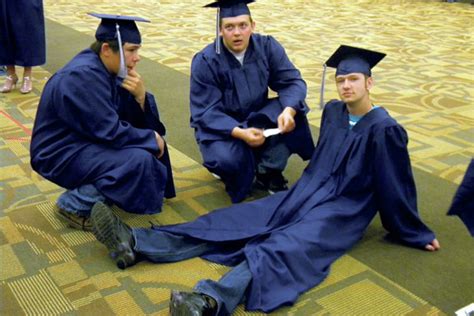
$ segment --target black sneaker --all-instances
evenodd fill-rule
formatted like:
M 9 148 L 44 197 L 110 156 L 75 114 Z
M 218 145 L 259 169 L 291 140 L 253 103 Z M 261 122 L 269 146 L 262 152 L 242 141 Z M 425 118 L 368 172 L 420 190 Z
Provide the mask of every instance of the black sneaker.
M 108 206 L 101 202 L 97 202 L 92 209 L 91 215 L 92 231 L 97 239 L 107 247 L 111 256 L 115 261 L 119 269 L 124 269 L 133 265 L 136 263 L 136 255 L 133 250 L 134 242 L 131 228 L 120 220 L 112 211 Z
M 288 185 L 287 187 L 288 180 L 284 178 L 284 177 L 280 171 L 273 170 L 266 173 L 256 173 L 256 184 L 261 188 L 268 191 L 271 194 L 282 191 L 288 190 Z
M 81 216 L 67 211 L 59 207 L 58 208 L 57 216 L 67 223 L 69 227 L 85 231 L 92 231 L 92 225 L 90 219 L 90 217 L 86 216 Z
M 189 292 L 184 292 L 172 290 L 171 294 L 169 310 L 171 316 L 213 316 L 217 314 L 217 302 L 211 297 L 207 295 L 201 293 Z

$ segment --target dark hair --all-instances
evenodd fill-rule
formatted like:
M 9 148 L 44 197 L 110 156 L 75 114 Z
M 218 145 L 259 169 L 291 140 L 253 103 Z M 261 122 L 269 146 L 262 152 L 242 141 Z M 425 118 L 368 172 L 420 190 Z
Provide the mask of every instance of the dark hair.
M 117 40 L 112 40 L 100 41 L 98 40 L 91 44 L 90 49 L 94 51 L 96 54 L 100 54 L 101 48 L 104 43 L 107 43 L 114 53 L 119 51 L 119 47 L 118 42 Z

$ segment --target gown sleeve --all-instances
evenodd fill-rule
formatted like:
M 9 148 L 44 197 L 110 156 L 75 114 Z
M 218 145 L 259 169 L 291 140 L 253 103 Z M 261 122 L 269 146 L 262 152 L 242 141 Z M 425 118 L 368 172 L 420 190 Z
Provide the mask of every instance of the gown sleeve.
M 454 197 L 452 203 L 448 212 L 448 215 L 458 215 L 468 229 L 471 235 L 474 237 L 474 159 L 472 159 L 469 165 L 465 175 L 462 182 L 458 188 Z
M 433 233 L 420 219 L 417 208 L 417 204 L 416 189 L 407 148 L 408 138 L 405 130 L 399 125 L 394 125 L 377 132 L 375 138 L 374 177 L 374 184 L 376 200 L 383 226 L 389 233 L 388 237 L 395 240 L 409 245 L 413 247 L 422 248 L 436 238 Z
M 118 112 L 118 105 L 113 102 L 114 95 L 108 78 L 103 76 L 98 70 L 93 70 L 87 72 L 78 70 L 69 72 L 61 78 L 59 85 L 54 95 L 55 101 L 55 109 L 62 120 L 77 134 L 94 142 L 104 143 L 114 148 L 137 147 L 156 152 L 159 150 L 156 142 L 155 136 L 153 131 L 149 129 L 141 129 L 134 127 L 127 121 L 120 120 Z
M 142 110 L 139 104 L 135 100 L 134 96 L 124 89 L 120 88 L 119 117 L 120 120 L 126 121 L 136 128 L 145 129 L 151 129 L 157 132 L 161 136 L 166 136 L 166 129 L 164 125 L 160 120 L 159 111 L 154 96 L 150 93 L 147 92 L 145 97 L 144 110 Z
M 304 101 L 307 93 L 307 87 L 305 82 L 302 78 L 300 72 L 289 59 L 282 45 L 272 37 L 268 36 L 269 41 L 268 48 L 268 57 L 270 74 L 269 79 L 269 87 L 278 94 L 279 99 L 283 107 L 291 107 L 298 111 L 307 112 L 308 109 Z
M 193 127 L 199 127 L 206 131 L 224 136 L 229 136 L 234 128 L 239 125 L 239 122 L 225 112 L 222 100 L 223 96 L 216 78 L 217 74 L 217 69 L 208 62 L 202 54 L 197 54 L 193 59 L 191 67 L 190 100 L 191 119 Z

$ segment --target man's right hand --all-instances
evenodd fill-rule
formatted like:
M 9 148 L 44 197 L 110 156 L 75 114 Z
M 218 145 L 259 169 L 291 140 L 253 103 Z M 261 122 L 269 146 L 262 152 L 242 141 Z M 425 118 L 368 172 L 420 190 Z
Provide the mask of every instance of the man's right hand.
M 235 138 L 236 138 L 240 139 L 244 141 L 251 147 L 259 147 L 265 142 L 265 138 L 263 134 L 263 129 L 253 128 L 254 127 L 243 129 L 239 127 L 235 127 L 232 131 L 231 135 Z
M 165 145 L 165 143 L 162 137 L 155 131 L 155 136 L 156 140 L 159 150 L 159 151 L 156 156 L 158 157 L 156 158 L 161 158 L 164 153 Z

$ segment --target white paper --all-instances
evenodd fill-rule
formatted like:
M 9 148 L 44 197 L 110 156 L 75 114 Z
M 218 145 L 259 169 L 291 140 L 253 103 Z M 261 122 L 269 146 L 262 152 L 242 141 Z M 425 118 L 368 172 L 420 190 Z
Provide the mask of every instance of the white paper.
M 456 311 L 455 314 L 458 316 L 463 316 L 472 315 L 473 312 L 474 314 L 474 303 L 471 304 L 466 306 Z
M 264 137 L 268 137 L 279 134 L 282 132 L 277 128 L 272 128 L 274 129 L 267 129 L 263 131 L 263 133 Z

